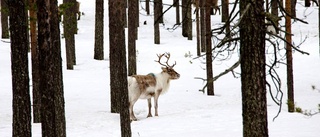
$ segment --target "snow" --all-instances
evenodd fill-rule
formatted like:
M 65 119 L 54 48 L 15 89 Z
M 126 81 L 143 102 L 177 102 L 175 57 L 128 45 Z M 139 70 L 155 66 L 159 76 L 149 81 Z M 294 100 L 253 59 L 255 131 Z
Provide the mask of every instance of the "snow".
M 134 113 L 139 120 L 131 124 L 133 137 L 174 137 L 178 136 L 185 137 L 202 136 L 235 137 L 242 136 L 241 84 L 239 78 L 234 78 L 232 74 L 226 75 L 215 82 L 215 96 L 207 96 L 198 90 L 204 86 L 204 82 L 193 77 L 205 77 L 205 65 L 200 62 L 204 59 L 192 60 L 196 55 L 196 38 L 194 33 L 193 42 L 181 36 L 181 26 L 173 31 L 166 29 L 172 27 L 175 22 L 174 10 L 169 11 L 164 17 L 165 26 L 161 26 L 161 45 L 153 45 L 153 16 L 146 16 L 144 11 L 140 9 L 140 24 L 137 45 L 138 74 L 156 73 L 161 71 L 161 66 L 154 61 L 157 53 L 171 52 L 171 61 L 178 61 L 174 69 L 182 75 L 180 79 L 172 81 L 169 92 L 159 98 L 159 117 L 146 118 L 147 114 L 147 100 L 140 100 L 135 104 Z M 62 39 L 63 76 L 64 80 L 65 104 L 67 131 L 68 137 L 107 136 L 120 137 L 120 126 L 119 115 L 110 112 L 109 66 L 108 51 L 109 42 L 108 27 L 108 2 L 105 0 L 105 60 L 99 61 L 93 59 L 94 31 L 94 15 L 95 1 L 79 0 L 81 4 L 81 11 L 85 13 L 79 22 L 79 32 L 76 36 L 76 48 L 77 64 L 73 70 L 66 70 L 64 39 Z M 297 44 L 306 36 L 307 40 L 299 47 L 311 55 L 303 55 L 297 52 L 293 53 L 294 61 L 295 104 L 305 110 L 318 111 L 317 107 L 320 102 L 320 91 L 312 90 L 312 84 L 320 90 L 320 72 L 318 18 L 318 7 L 305 8 L 302 1 L 298 1 L 297 8 L 297 15 L 310 24 L 295 22 L 292 27 L 294 35 L 293 40 Z M 271 99 L 268 92 L 268 124 L 270 137 L 320 137 L 320 114 L 311 117 L 296 113 L 288 113 L 286 103 L 286 68 L 282 64 L 278 70 L 282 79 L 282 88 L 284 92 L 283 103 L 279 117 L 274 120 L 279 108 Z M 12 137 L 12 94 L 10 54 L 10 44 L 1 41 L 0 50 L 0 90 L 0 137 Z M 236 61 L 237 53 L 228 62 L 214 62 L 214 76 L 231 66 Z M 41 125 L 32 123 L 32 136 L 41 137 Z M 212 16 L 212 24 L 219 24 L 220 16 Z M 165 3 L 171 4 L 173 0 L 164 0 Z M 143 25 L 143 21 L 147 21 L 147 25 Z M 193 57 L 185 56 L 189 54 Z

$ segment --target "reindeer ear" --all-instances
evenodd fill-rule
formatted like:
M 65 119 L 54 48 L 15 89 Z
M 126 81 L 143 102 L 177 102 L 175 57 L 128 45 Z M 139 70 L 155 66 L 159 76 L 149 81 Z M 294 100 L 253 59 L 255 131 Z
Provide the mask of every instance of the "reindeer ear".
M 165 67 L 161 67 L 162 71 L 166 71 L 168 69 Z

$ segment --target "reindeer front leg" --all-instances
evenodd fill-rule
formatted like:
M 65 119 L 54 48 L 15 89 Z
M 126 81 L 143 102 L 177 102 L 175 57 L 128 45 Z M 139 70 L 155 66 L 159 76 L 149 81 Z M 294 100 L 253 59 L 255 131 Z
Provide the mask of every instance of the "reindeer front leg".
M 155 116 L 158 116 L 158 100 L 159 96 L 162 91 L 162 89 L 160 89 L 156 91 L 154 98 L 154 104 L 155 112 Z
M 152 105 L 151 102 L 151 98 L 149 98 L 148 101 L 148 106 L 149 112 L 147 117 L 152 117 L 151 109 Z

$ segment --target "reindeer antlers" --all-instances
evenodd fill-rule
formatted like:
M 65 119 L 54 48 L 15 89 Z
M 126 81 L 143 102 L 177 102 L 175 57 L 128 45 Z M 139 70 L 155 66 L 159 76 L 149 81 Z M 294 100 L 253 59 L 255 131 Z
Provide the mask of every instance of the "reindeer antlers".
M 168 63 L 168 62 L 170 58 L 170 53 L 164 53 L 162 54 L 157 54 L 158 58 L 159 58 L 158 61 L 156 59 L 155 61 L 159 63 L 161 65 L 166 67 L 173 68 L 176 64 L 176 60 L 174 64 L 170 66 Z M 164 64 L 160 62 L 162 57 L 165 56 L 167 59 L 166 63 L 165 61 L 166 64 Z

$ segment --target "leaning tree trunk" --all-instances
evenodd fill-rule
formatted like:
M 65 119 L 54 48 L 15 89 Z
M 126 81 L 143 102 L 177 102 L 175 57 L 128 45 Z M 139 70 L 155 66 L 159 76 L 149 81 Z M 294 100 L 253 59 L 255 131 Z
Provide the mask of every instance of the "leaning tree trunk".
M 103 60 L 104 58 L 104 24 L 104 0 L 96 0 L 96 5 L 95 22 L 95 34 L 94 51 L 94 59 L 99 60 Z
M 13 112 L 12 129 L 12 136 L 15 137 L 23 136 L 24 137 L 31 137 L 31 104 L 29 90 L 29 82 L 28 59 L 28 37 L 27 33 L 28 24 L 25 23 L 27 18 L 26 13 L 26 5 L 25 1 L 21 1 L 15 0 L 17 1 L 8 1 L 10 20 L 11 45 L 11 57 L 12 87 L 13 97 L 12 108 Z
M 38 39 L 39 51 L 40 73 L 40 91 L 42 92 L 41 97 L 41 120 L 42 134 L 43 136 L 58 137 L 66 137 L 66 127 L 65 116 L 63 88 L 62 67 L 61 51 L 60 34 L 60 30 L 59 25 L 57 0 L 37 0 L 38 16 Z
M 257 0 L 254 4 L 249 0 L 240 1 L 240 16 L 243 16 L 242 20 L 240 23 L 240 60 L 241 65 L 242 105 L 243 129 L 243 137 L 267 137 L 268 135 L 267 103 L 266 93 L 266 89 L 265 54 L 265 35 L 266 33 L 264 26 L 265 17 L 260 13 L 264 12 L 264 0 Z

